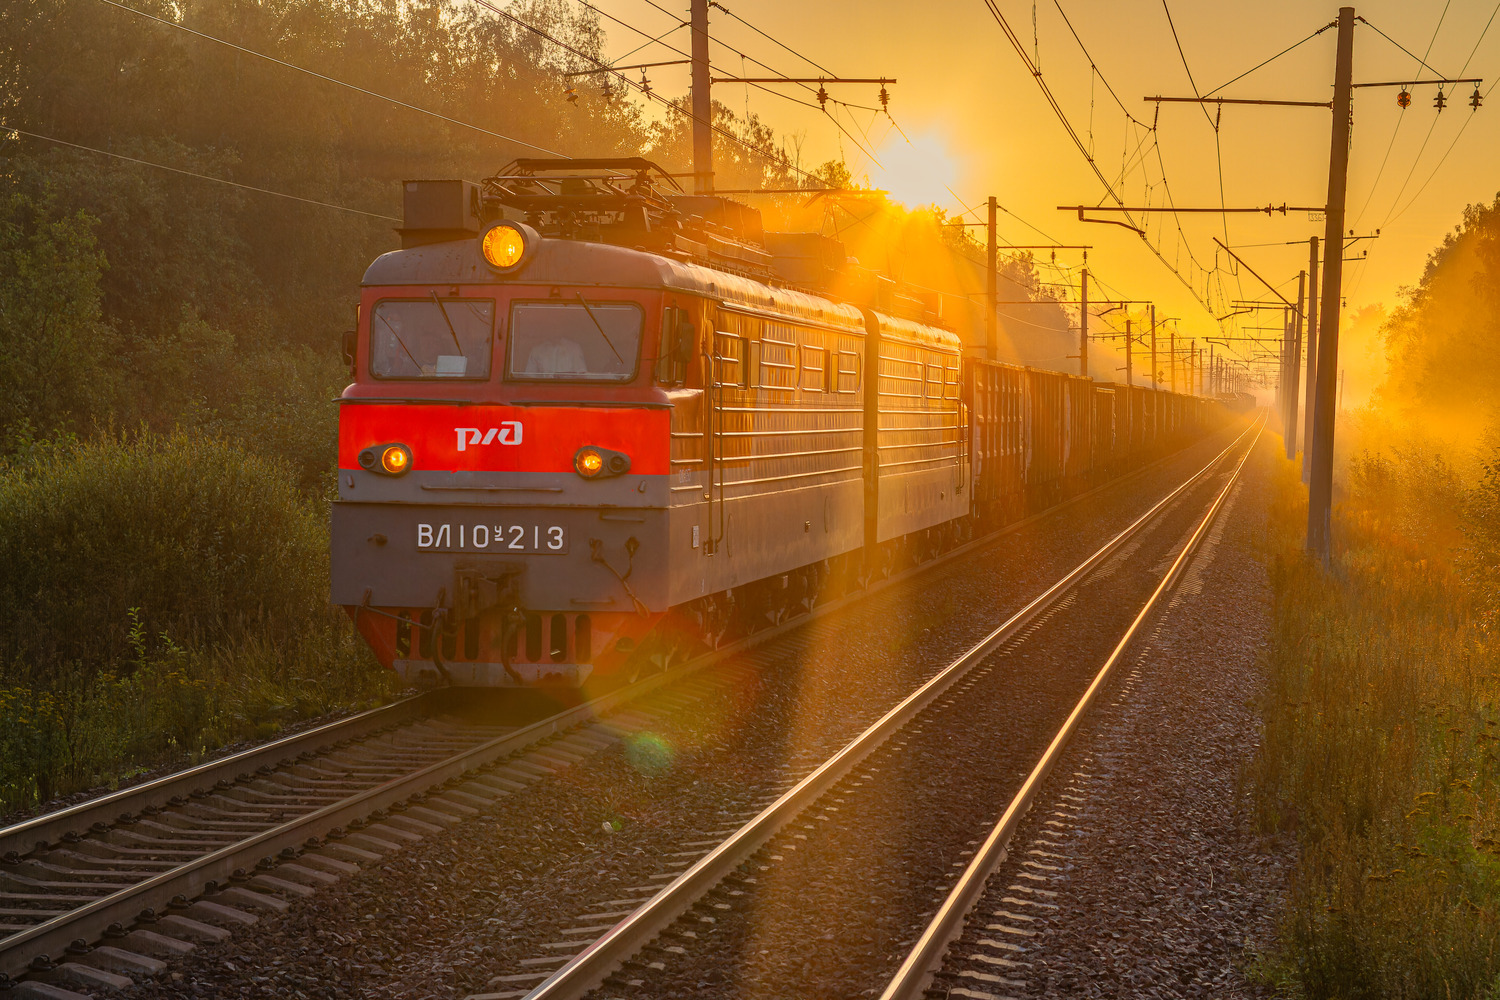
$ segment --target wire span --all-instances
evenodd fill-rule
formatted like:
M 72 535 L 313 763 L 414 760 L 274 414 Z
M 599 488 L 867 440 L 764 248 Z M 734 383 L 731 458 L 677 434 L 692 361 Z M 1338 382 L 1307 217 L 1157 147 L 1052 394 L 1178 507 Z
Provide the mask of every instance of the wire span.
M 0 132 L 8 132 L 124 161 L 257 193 L 399 224 L 403 221 L 398 218 L 246 184 L 197 172 L 125 155 L 25 130 L 0 122 Z
M 98 0 L 100 2 L 149 20 L 180 30 L 201 38 L 356 92 L 469 129 L 551 155 L 568 158 L 566 154 L 531 143 L 425 108 L 378 93 L 218 37 L 190 28 L 183 24 L 151 14 L 112 0 Z

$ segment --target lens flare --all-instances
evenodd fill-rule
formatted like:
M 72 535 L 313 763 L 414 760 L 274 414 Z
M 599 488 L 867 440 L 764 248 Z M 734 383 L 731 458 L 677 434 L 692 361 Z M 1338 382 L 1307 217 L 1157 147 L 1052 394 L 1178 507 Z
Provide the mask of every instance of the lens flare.
M 884 167 L 871 167 L 871 182 L 888 191 L 891 198 L 909 207 L 919 207 L 931 204 L 951 205 L 954 199 L 948 189 L 958 180 L 956 163 L 944 139 L 930 133 L 914 134 L 908 142 L 897 134 L 876 154 Z
M 658 734 L 648 731 L 635 734 L 626 740 L 624 749 L 627 761 L 641 773 L 647 776 L 654 776 L 662 773 L 670 768 L 675 757 L 675 753 L 671 744 Z

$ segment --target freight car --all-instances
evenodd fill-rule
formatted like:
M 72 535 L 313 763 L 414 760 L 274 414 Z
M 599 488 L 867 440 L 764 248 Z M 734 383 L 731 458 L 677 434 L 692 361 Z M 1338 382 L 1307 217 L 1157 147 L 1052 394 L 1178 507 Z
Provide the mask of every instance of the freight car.
M 837 297 L 795 273 L 807 260 L 767 251 L 822 239 L 761 233 L 758 213 L 724 199 L 685 196 L 648 160 L 518 160 L 480 186 L 457 181 L 407 182 L 402 249 L 378 257 L 364 276 L 357 327 L 344 341 L 353 381 L 340 398 L 338 499 L 333 506 L 333 593 L 383 663 L 411 682 L 488 687 L 583 684 L 590 678 L 638 671 L 787 617 L 1085 489 L 1222 421 L 1221 409 L 1204 400 L 966 358 L 959 338 L 873 274 L 845 284 L 867 292 Z

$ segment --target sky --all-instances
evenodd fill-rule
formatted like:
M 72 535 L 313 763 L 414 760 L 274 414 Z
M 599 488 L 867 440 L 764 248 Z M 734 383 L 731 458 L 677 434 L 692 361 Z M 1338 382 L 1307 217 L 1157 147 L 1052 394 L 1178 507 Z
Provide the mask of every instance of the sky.
M 1178 317 L 1183 336 L 1216 336 L 1226 300 L 1272 297 L 1264 285 L 1214 244 L 1223 239 L 1260 275 L 1293 299 L 1310 236 L 1323 236 L 1323 224 L 1302 211 L 1276 215 L 1152 214 L 1145 228 L 1165 263 L 1134 233 L 1118 226 L 1085 223 L 1057 206 L 1099 203 L 1107 194 L 983 0 L 914 4 L 885 0 L 740 0 L 709 12 L 716 75 L 774 75 L 744 58 L 761 59 L 781 75 L 891 78 L 889 112 L 837 108 L 831 115 L 744 85 L 717 84 L 713 97 L 742 113 L 748 108 L 784 137 L 806 167 L 843 156 L 857 176 L 910 204 L 932 201 L 952 213 L 982 207 L 988 196 L 999 199 L 1001 243 L 1089 245 L 1088 268 L 1107 295 L 1156 301 L 1160 315 Z M 1320 108 L 1162 104 L 1159 111 L 1143 97 L 1217 93 L 1224 97 L 1322 101 L 1331 98 L 1336 29 L 1301 41 L 1338 17 L 1337 5 L 1283 0 L 1115 0 L 995 1 L 1080 139 L 1127 204 L 1188 207 L 1321 206 L 1326 202 L 1332 114 Z M 1346 264 L 1343 286 L 1348 310 L 1399 303 L 1400 287 L 1416 283 L 1427 256 L 1471 203 L 1491 201 L 1500 190 L 1500 95 L 1475 112 L 1468 106 L 1474 84 L 1448 86 L 1448 109 L 1435 111 L 1436 86 L 1416 86 L 1404 112 L 1397 104 L 1398 87 L 1356 89 L 1345 228 L 1379 238 L 1355 242 L 1346 254 L 1370 256 Z M 1493 0 L 1384 1 L 1357 7 L 1355 83 L 1483 76 L 1482 94 L 1500 77 L 1500 4 Z M 655 36 L 670 29 L 682 0 L 596 0 L 599 9 Z M 666 95 L 687 92 L 687 67 L 648 70 L 653 87 Z M 834 99 L 877 108 L 878 85 L 828 85 Z M 621 56 L 647 39 L 606 19 L 609 55 Z M 1057 280 L 1075 280 L 1081 251 L 1057 251 Z M 646 47 L 623 62 L 679 58 L 663 49 Z M 1272 325 L 1279 315 L 1235 317 L 1231 324 Z M 1300 40 L 1300 45 L 1237 82 L 1231 80 Z M 690 33 L 682 27 L 665 40 L 687 50 Z M 774 89 L 807 101 L 813 95 L 788 84 Z

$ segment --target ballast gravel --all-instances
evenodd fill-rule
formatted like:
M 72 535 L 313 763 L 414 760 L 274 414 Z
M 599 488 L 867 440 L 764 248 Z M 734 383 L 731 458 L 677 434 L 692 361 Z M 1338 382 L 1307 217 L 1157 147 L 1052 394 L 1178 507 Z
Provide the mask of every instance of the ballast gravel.
M 680 705 L 667 696 L 654 704 L 649 728 L 508 797 L 486 811 L 381 860 L 234 935 L 223 944 L 202 947 L 157 979 L 125 990 L 124 997 L 458 997 L 513 988 L 499 980 L 557 966 L 533 963 L 584 915 L 621 909 L 643 887 L 662 884 L 668 856 L 738 826 L 766 800 L 825 759 L 920 682 L 955 657 L 1224 447 L 1229 437 L 1217 434 L 1150 471 L 1014 532 L 1000 543 L 879 595 L 739 658 L 710 697 Z
M 1048 788 L 1016 835 L 1007 860 L 995 872 L 930 996 L 1006 995 L 1052 997 L 1232 998 L 1271 997 L 1275 991 L 1247 976 L 1255 955 L 1271 941 L 1279 901 L 1295 859 L 1294 843 L 1258 836 L 1241 771 L 1257 751 L 1260 725 L 1255 706 L 1263 679 L 1258 660 L 1271 638 L 1270 584 L 1257 550 L 1268 510 L 1270 441 L 1263 441 L 1214 531 L 1195 558 L 1164 619 L 1133 662 L 1133 666 L 1060 761 Z M 1024 929 L 1004 976 L 1018 985 L 1004 989 L 973 974 L 996 969 L 974 955 L 995 955 L 978 942 L 997 938 L 996 926 Z M 1041 860 L 1056 871 L 1034 867 Z

